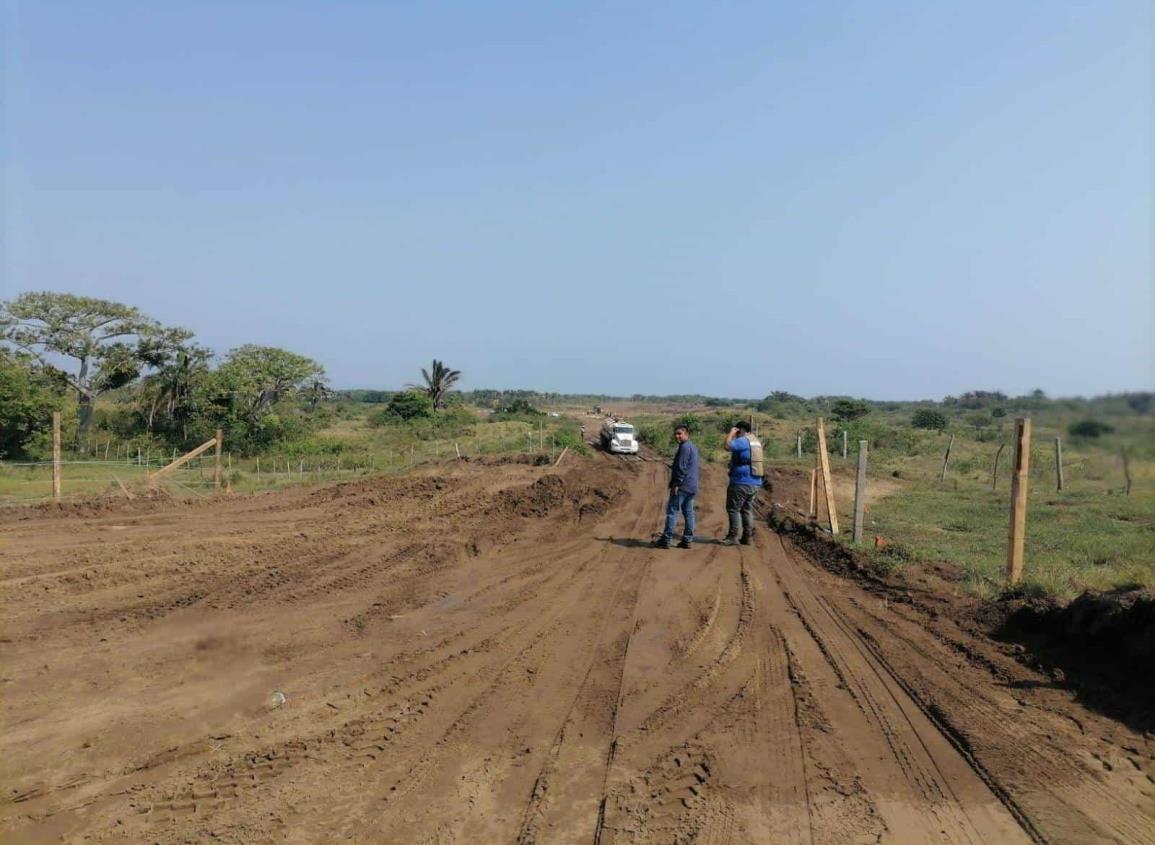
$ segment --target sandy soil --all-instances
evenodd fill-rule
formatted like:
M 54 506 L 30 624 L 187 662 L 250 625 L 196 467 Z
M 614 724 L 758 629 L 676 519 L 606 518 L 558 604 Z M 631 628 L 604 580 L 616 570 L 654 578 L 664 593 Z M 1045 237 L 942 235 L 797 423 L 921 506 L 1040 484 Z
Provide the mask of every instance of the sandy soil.
M 4 790 L 0 826 L 4 842 L 455 843 L 629 843 L 1155 843 L 1155 777 L 1150 739 L 1081 706 L 1059 684 L 1020 665 L 1007 650 L 911 604 L 887 601 L 817 566 L 766 529 L 752 547 L 721 547 L 724 476 L 709 466 L 699 506 L 699 544 L 691 551 L 649 549 L 663 509 L 664 469 L 660 463 L 597 456 L 552 467 L 463 463 L 411 476 L 197 503 L 134 502 L 0 515 Z

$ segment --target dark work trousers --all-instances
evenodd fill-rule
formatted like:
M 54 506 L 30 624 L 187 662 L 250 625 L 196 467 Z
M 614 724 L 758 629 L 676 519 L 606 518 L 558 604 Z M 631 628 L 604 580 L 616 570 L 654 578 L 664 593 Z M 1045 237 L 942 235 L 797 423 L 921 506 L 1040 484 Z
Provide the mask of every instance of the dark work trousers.
M 732 484 L 727 487 L 726 508 L 729 518 L 729 531 L 728 536 L 737 539 L 741 538 L 750 539 L 754 536 L 754 504 L 760 487 L 753 485 L 742 485 Z

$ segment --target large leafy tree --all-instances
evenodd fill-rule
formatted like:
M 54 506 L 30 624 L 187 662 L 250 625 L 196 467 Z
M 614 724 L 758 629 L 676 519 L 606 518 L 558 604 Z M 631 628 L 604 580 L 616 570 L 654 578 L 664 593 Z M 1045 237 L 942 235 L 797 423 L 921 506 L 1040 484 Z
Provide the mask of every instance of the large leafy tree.
M 430 370 L 422 369 L 422 375 L 425 382 L 424 391 L 432 401 L 435 409 L 443 408 L 447 395 L 452 387 L 460 378 L 462 374 L 460 371 L 450 369 L 441 361 L 434 358 Z
M 65 388 L 53 374 L 38 366 L 26 356 L 22 356 L 0 347 L 0 457 L 25 457 L 29 449 L 38 439 L 47 437 L 52 412 L 60 408 Z
M 208 434 L 213 427 L 226 429 L 230 439 L 242 449 L 258 448 L 301 433 L 309 427 L 300 412 L 300 401 L 290 402 L 285 400 L 308 398 L 309 385 L 325 379 L 324 367 L 309 358 L 275 347 L 247 345 L 230 351 L 221 365 L 203 378 L 197 392 L 198 416 L 201 422 L 201 434 Z
M 3 339 L 34 357 L 42 366 L 58 370 L 77 396 L 79 421 L 78 440 L 84 442 L 90 425 L 96 398 L 100 393 L 129 384 L 140 374 L 142 362 L 138 354 L 140 344 L 163 333 L 160 325 L 133 307 L 105 300 L 53 292 L 28 292 L 0 305 L 0 329 Z

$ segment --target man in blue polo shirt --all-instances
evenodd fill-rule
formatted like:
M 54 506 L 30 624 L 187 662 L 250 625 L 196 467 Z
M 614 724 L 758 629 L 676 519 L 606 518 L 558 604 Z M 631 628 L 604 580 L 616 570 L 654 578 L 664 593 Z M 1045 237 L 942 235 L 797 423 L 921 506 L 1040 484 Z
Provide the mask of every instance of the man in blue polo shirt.
M 749 423 L 740 420 L 731 428 L 724 441 L 724 448 L 730 452 L 729 484 L 727 489 L 726 508 L 729 518 L 729 531 L 723 541 L 723 545 L 752 544 L 754 534 L 754 505 L 758 491 L 762 486 L 760 450 L 757 461 L 752 461 L 752 448 Z
M 664 533 L 652 544 L 658 548 L 670 549 L 679 511 L 683 514 L 684 522 L 683 535 L 678 547 L 684 549 L 691 548 L 695 526 L 694 498 L 699 488 L 699 454 L 695 445 L 690 442 L 688 428 L 684 425 L 678 425 L 675 429 L 674 436 L 679 445 L 672 463 Z

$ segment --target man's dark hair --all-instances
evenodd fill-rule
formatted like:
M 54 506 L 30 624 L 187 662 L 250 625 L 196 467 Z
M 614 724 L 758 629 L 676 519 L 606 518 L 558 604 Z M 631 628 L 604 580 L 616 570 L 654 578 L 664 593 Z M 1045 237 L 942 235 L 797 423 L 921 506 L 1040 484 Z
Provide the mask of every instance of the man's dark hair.
M 748 433 L 750 430 L 750 425 L 748 421 L 744 420 L 740 420 L 735 423 L 734 427 L 738 429 L 739 431 Z
M 675 425 L 674 430 L 675 434 L 678 431 L 685 431 L 689 436 L 690 432 L 687 425 L 682 423 L 678 423 L 680 424 Z

